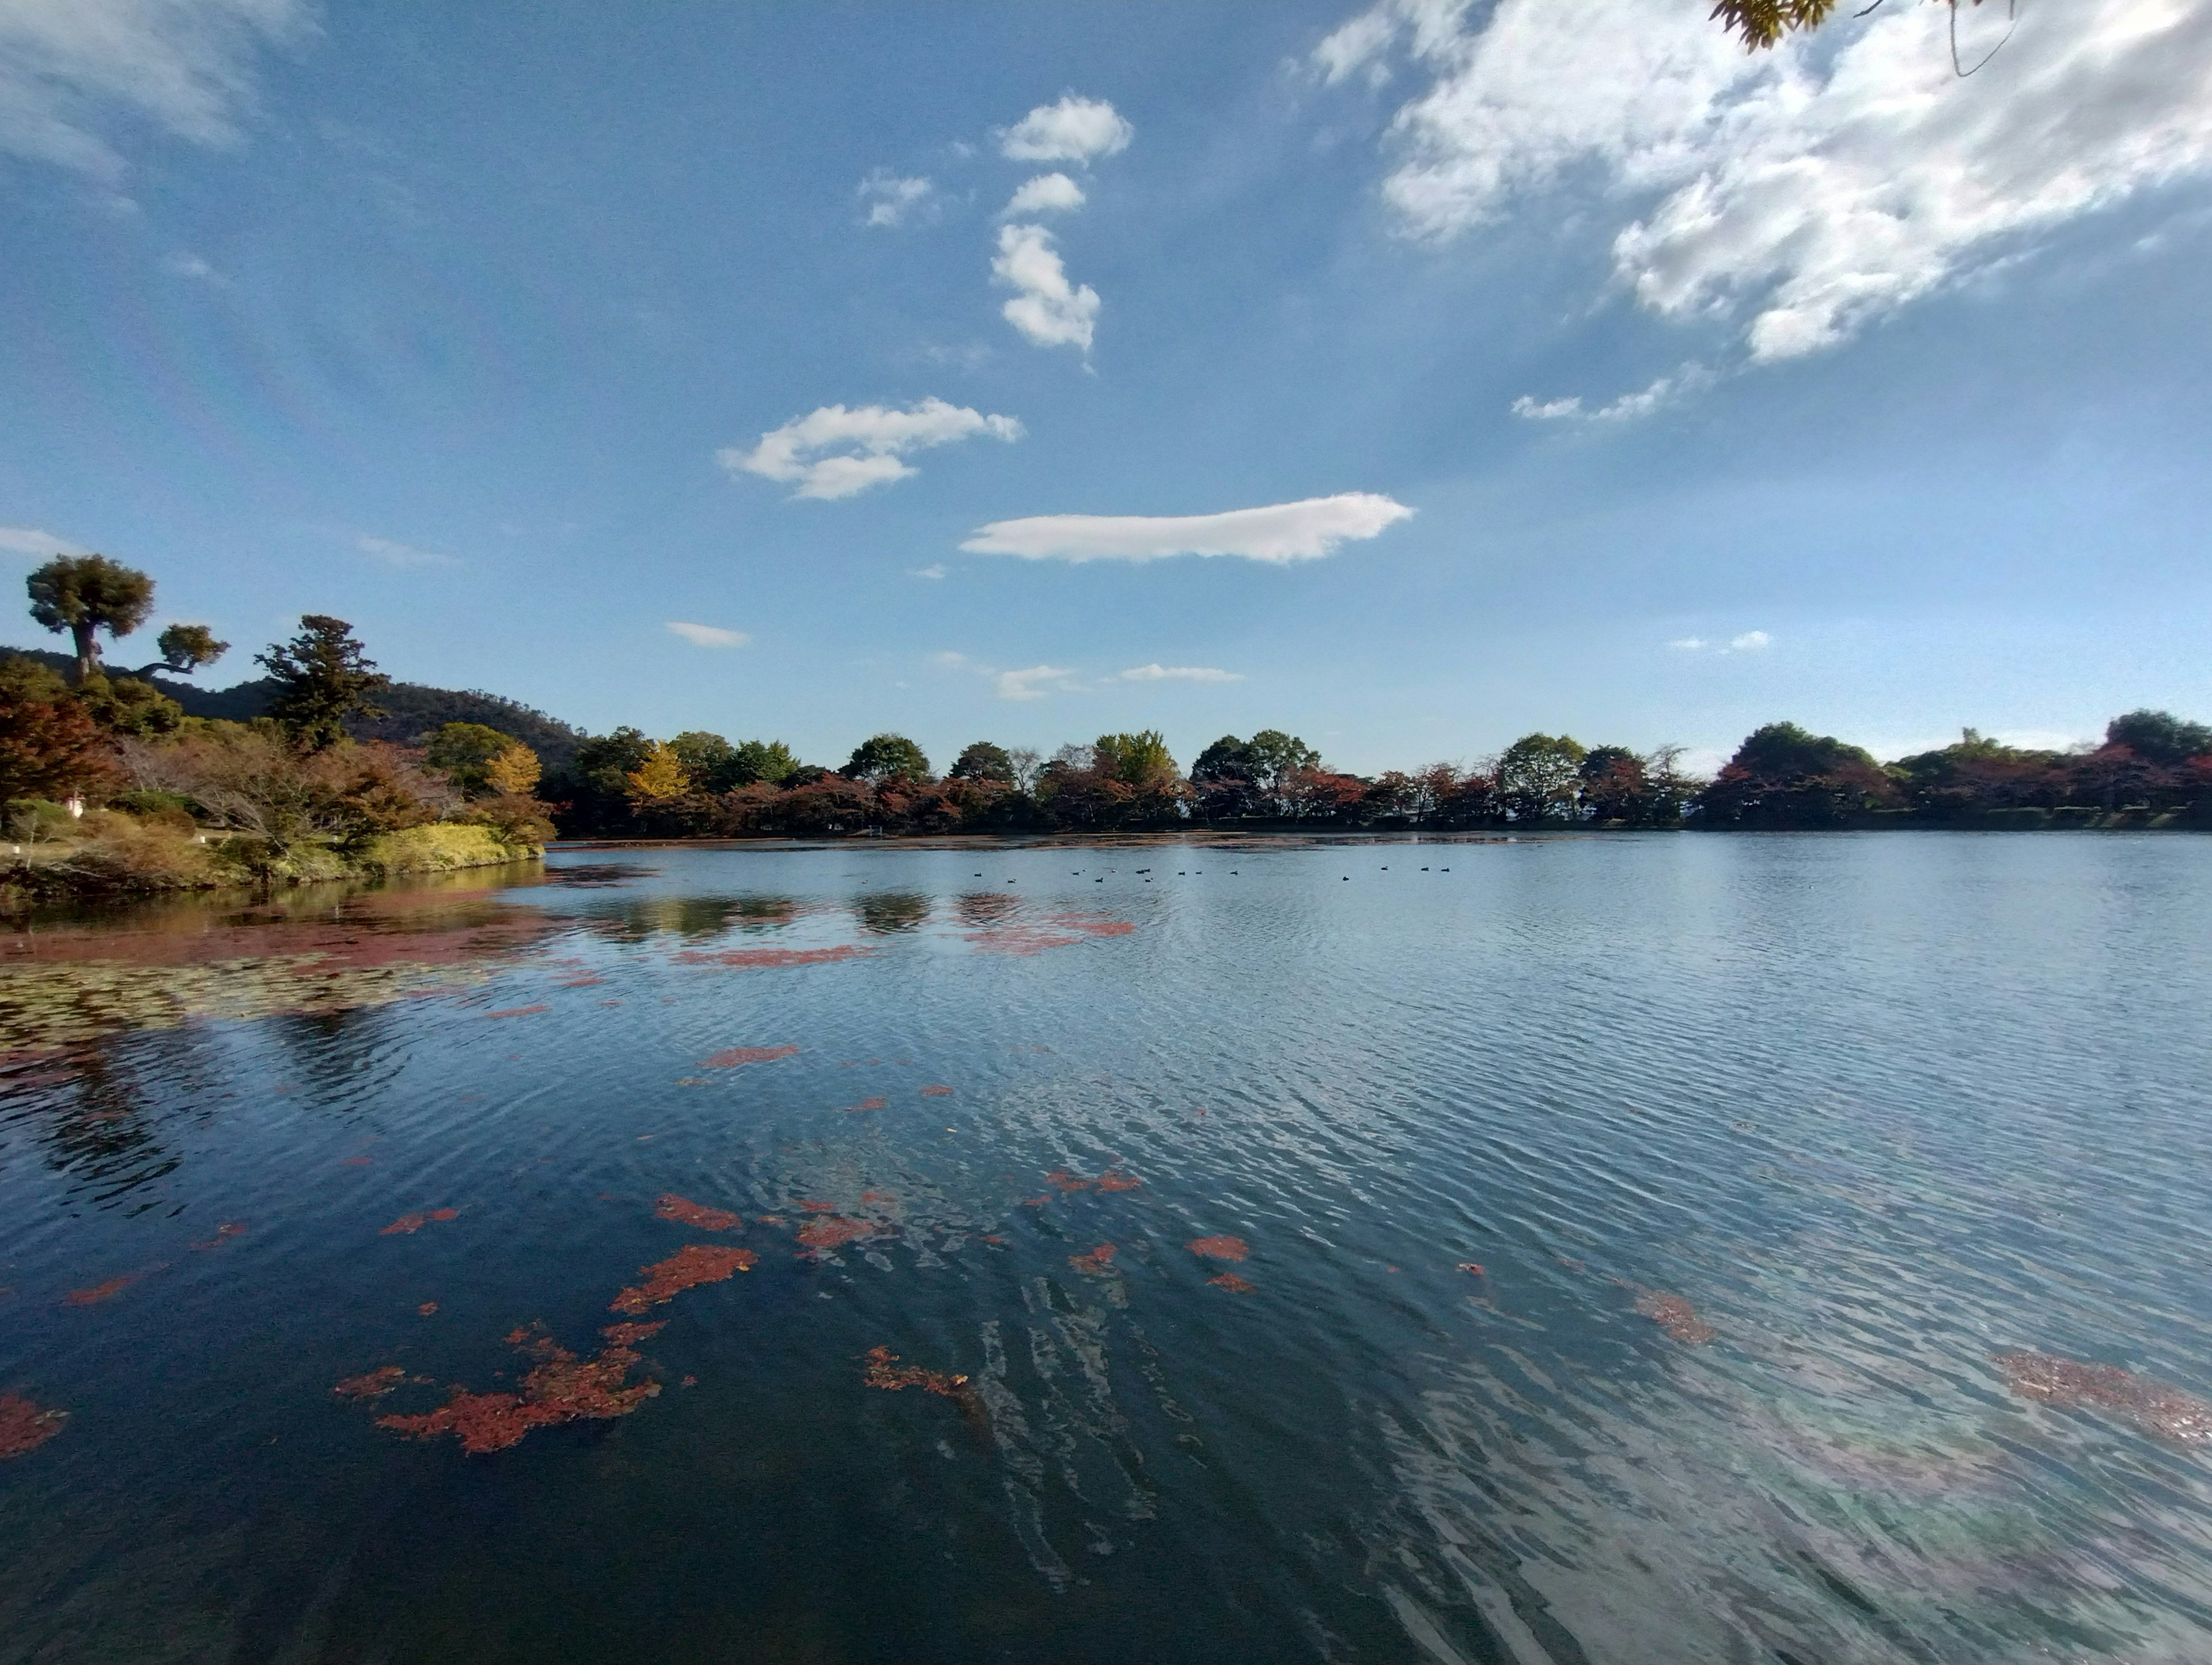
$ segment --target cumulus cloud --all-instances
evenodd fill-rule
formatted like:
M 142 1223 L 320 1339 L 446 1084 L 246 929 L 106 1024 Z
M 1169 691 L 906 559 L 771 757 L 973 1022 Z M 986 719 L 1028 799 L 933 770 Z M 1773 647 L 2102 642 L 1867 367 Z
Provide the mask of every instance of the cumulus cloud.
M 748 633 L 691 622 L 668 621 L 664 627 L 671 633 L 698 647 L 712 648 L 733 648 L 748 646 L 751 639 Z
M 994 679 L 997 694 L 1001 698 L 1014 701 L 1031 701 L 1048 697 L 1051 692 L 1066 690 L 1075 672 L 1048 665 L 996 673 Z
M 1053 105 L 1036 106 L 1018 122 L 998 132 L 1001 155 L 1011 160 L 1027 161 L 1066 161 L 1085 165 L 1096 157 L 1114 155 L 1127 148 L 1133 137 L 1134 128 L 1115 111 L 1110 102 L 1086 99 L 1069 94 Z
M 1243 674 L 1211 667 L 1164 666 L 1156 662 L 1127 669 L 1119 673 L 1121 679 L 1127 681 L 1152 681 L 1176 680 L 1218 684 L 1244 680 Z
M 56 164 L 110 182 L 123 173 L 124 161 L 106 135 L 119 122 L 147 122 L 188 142 L 213 146 L 236 142 L 236 112 L 251 100 L 256 58 L 264 47 L 295 38 L 308 27 L 307 9 L 301 0 L 13 0 L 0 8 L 0 151 Z
M 1081 187 L 1066 173 L 1055 172 L 1030 178 L 1017 189 L 1001 213 L 1007 216 L 1073 211 L 1082 207 L 1087 199 Z
M 42 561 L 57 555 L 78 555 L 89 552 L 82 546 L 52 533 L 38 528 L 0 526 L 0 550 Z
M 1730 639 L 1728 648 L 1732 652 L 1762 652 L 1771 645 L 1771 637 L 1763 630 L 1753 630 L 1737 635 Z
M 874 405 L 849 409 L 841 404 L 823 407 L 764 434 L 750 452 L 731 447 L 717 452 L 717 460 L 732 473 L 743 471 L 798 486 L 793 497 L 835 501 L 919 472 L 900 459 L 908 453 L 963 441 L 981 433 L 1009 443 L 1023 437 L 1022 423 L 1009 416 L 987 415 L 932 397 L 904 410 Z
M 1623 220 L 1611 250 L 1617 276 L 1646 308 L 1671 318 L 1744 314 L 1743 339 L 1753 361 L 1779 361 L 1837 344 L 1865 325 L 2007 255 L 2050 229 L 2163 183 L 2212 173 L 2212 0 L 2081 0 L 2027 8 L 1997 71 L 1961 82 L 1952 67 L 1947 7 L 1905 4 L 1750 55 L 1708 21 L 1704 6 L 1653 6 L 1649 0 L 1501 0 L 1476 28 L 1456 0 L 1386 0 L 1328 38 L 1313 62 L 1332 81 L 1379 64 L 1400 45 L 1434 80 L 1398 111 L 1391 128 L 1399 158 L 1382 193 L 1412 235 L 1445 240 L 1506 213 L 1516 201 L 1596 174 Z M 1992 6 L 1959 15 L 1963 52 L 1984 52 L 2005 21 Z
M 864 223 L 872 227 L 895 228 L 935 207 L 933 183 L 927 177 L 901 177 L 878 168 L 862 179 L 856 191 L 864 208 Z
M 1146 562 L 1180 555 L 1232 556 L 1279 565 L 1324 557 L 1346 540 L 1369 539 L 1415 512 L 1386 496 L 1366 493 L 1349 493 L 1281 504 L 1192 516 L 1118 516 L 1060 514 L 1006 520 L 985 526 L 959 547 L 969 552 L 1081 562 L 1105 558 Z
M 422 549 L 401 542 L 361 533 L 354 540 L 355 547 L 359 552 L 392 566 L 404 568 L 453 564 L 454 557 L 449 555 Z
M 1628 421 L 1648 416 L 1690 390 L 1710 384 L 1712 375 L 1701 366 L 1693 362 L 1670 374 L 1657 378 L 1645 389 L 1621 395 L 1609 404 L 1591 410 L 1578 395 L 1540 402 L 1526 394 L 1516 399 L 1510 408 L 1512 414 L 1531 421 L 1580 420 L 1608 422 Z
M 1073 345 L 1087 355 L 1092 343 L 1100 298 L 1089 285 L 1071 285 L 1050 232 L 1036 224 L 1012 224 L 1000 227 L 993 268 L 994 281 L 1014 288 L 1018 293 L 1002 307 L 1002 315 L 1032 343 L 1040 346 Z

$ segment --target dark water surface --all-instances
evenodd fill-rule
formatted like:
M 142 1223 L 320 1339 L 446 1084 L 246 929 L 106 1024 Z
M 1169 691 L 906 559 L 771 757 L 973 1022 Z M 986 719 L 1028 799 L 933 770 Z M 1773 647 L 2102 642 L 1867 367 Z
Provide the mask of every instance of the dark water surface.
M 2212 1657 L 2212 1451 L 2189 1397 L 2212 1394 L 2212 839 L 1899 834 L 1299 848 L 581 852 L 495 880 L 231 911 L 191 903 L 99 930 L 52 924 L 0 945 L 0 1395 L 68 1419 L 0 1467 L 0 1661 L 1560 1662 L 2203 1661 Z M 590 1361 L 604 1409 L 481 1454 L 378 1423 L 562 1376 Z M 620 1292 L 689 1243 L 750 1250 L 753 1265 L 626 1315 L 665 1328 L 605 1353 Z M 744 1217 L 719 1231 L 655 1214 L 664 1195 Z M 331 1390 L 386 1365 L 406 1379 L 374 1401 Z M 1192 1252 L 1206 1238 L 1242 1239 L 1243 1261 Z M 2013 1361 L 2023 1351 L 2130 1374 Z

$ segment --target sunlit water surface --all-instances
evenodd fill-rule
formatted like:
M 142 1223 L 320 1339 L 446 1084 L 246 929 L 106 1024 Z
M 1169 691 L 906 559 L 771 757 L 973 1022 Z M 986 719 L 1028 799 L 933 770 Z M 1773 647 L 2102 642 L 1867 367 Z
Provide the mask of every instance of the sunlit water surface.
M 49 922 L 0 953 L 0 1392 L 68 1419 L 0 1468 L 0 1660 L 22 1661 L 1576 1662 L 2201 1661 L 2212 1656 L 2212 1451 L 2108 1409 L 2024 1397 L 1996 1358 L 2030 1349 L 2212 1396 L 2212 841 L 2179 836 L 1885 835 L 1292 847 L 577 852 L 496 879 L 241 910 L 190 903 L 97 930 Z M 688 1243 L 746 1248 L 753 1266 L 644 1308 L 629 1413 L 544 1425 L 485 1454 L 380 1425 L 472 1394 L 514 1394 L 550 1345 L 594 1358 L 621 1292 Z M 744 1217 L 717 1231 L 655 1214 L 664 1195 Z M 407 1380 L 375 1400 L 332 1391 L 386 1365 Z M 909 1367 L 949 1391 L 879 1385 Z M 1242 1261 L 1186 1247 L 1239 1238 Z

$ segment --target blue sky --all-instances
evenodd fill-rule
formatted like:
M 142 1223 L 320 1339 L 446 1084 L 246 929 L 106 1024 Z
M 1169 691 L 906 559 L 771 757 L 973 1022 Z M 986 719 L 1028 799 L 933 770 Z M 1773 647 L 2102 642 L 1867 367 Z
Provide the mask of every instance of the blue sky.
M 308 610 L 348 617 L 397 677 L 507 693 L 583 726 L 780 737 L 830 763 L 878 728 L 911 732 L 941 764 L 970 738 L 1039 746 L 1158 726 L 1185 763 L 1218 733 L 1286 726 L 1358 771 L 1481 757 L 1531 728 L 1715 757 L 1755 723 L 1786 716 L 1891 754 L 1975 727 L 2042 744 L 2082 738 L 2141 703 L 2212 716 L 2212 0 L 2027 0 L 2004 50 L 1971 78 L 1954 74 L 1940 6 L 1901 3 L 1758 60 L 1713 36 L 1701 0 L 1091 6 L 319 4 L 297 0 L 5 0 L 0 6 L 0 576 L 59 548 L 96 549 L 156 574 L 163 617 L 208 621 L 235 645 L 218 684 Z M 1991 8 L 1961 26 L 1969 59 L 2002 31 Z

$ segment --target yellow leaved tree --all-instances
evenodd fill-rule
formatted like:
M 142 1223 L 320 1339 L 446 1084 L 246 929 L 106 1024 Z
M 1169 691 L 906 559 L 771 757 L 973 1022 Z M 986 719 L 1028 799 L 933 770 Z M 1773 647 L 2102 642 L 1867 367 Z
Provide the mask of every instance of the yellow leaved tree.
M 676 750 L 665 742 L 653 741 L 647 755 L 638 769 L 624 775 L 629 796 L 634 805 L 658 803 L 681 797 L 690 790 L 690 783 Z
M 500 794 L 528 794 L 536 787 L 542 773 L 541 763 L 533 750 L 520 742 L 512 742 L 487 760 L 483 768 L 487 784 Z

